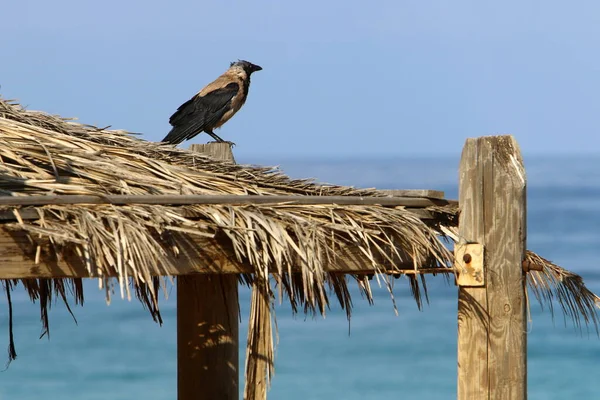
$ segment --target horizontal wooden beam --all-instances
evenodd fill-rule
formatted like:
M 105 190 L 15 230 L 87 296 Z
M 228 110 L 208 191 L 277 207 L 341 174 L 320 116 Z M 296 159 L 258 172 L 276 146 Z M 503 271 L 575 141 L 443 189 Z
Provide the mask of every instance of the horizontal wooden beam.
M 454 201 L 439 199 L 416 197 L 398 197 L 394 196 L 386 197 L 338 196 L 325 196 L 275 195 L 134 195 L 108 195 L 104 196 L 86 195 L 33 195 L 29 196 L 0 196 L 0 206 L 33 206 L 56 205 L 95 204 L 107 204 L 120 205 L 133 204 L 156 205 L 190 205 L 227 204 L 232 205 L 255 204 L 275 204 L 314 205 L 334 204 L 339 205 L 372 205 L 418 207 L 441 206 L 453 203 Z
M 0 228 L 0 279 L 48 278 L 79 277 L 118 276 L 115 270 L 103 274 L 99 271 L 88 272 L 80 257 L 67 248 L 61 251 L 62 258 L 58 260 L 48 241 L 33 244 L 26 233 L 22 231 L 12 231 Z M 202 237 L 198 237 L 179 244 L 180 255 L 168 258 L 166 263 L 154 266 L 149 274 L 156 276 L 217 273 L 218 274 L 234 274 L 255 272 L 250 265 L 240 262 L 232 256 L 233 252 L 229 241 Z M 357 249 L 352 246 L 340 244 L 335 256 L 325 267 L 325 271 L 344 273 L 374 273 L 373 264 Z M 393 266 L 386 260 L 376 260 L 382 269 L 387 269 L 391 274 L 396 270 L 414 270 L 414 265 L 408 257 L 404 260 L 394 260 Z M 439 267 L 432 262 L 430 267 Z
M 379 192 L 383 192 L 391 196 L 400 197 L 419 197 L 439 199 L 444 199 L 445 195 L 444 191 L 425 189 L 378 189 Z

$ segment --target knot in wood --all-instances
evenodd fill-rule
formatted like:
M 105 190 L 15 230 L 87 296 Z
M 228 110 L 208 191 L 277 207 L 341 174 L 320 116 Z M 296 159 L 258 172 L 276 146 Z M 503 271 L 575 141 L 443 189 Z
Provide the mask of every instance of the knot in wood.
M 472 258 L 470 254 L 467 253 L 463 255 L 463 261 L 468 264 L 469 263 L 472 261 Z

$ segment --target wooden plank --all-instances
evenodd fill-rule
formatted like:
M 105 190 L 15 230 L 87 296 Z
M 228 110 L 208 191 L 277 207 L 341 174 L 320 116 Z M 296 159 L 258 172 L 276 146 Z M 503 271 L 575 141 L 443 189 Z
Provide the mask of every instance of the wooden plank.
M 369 205 L 418 207 L 443 206 L 453 202 L 441 199 L 416 197 L 372 197 L 350 196 L 278 195 L 109 195 L 105 196 L 85 195 L 32 195 L 30 196 L 0 196 L 0 206 L 30 206 L 84 204 L 101 204 L 124 205 L 138 204 L 149 205 L 190 205 L 195 204 L 199 205 L 222 204 L 236 205 L 257 204 L 277 204 L 284 203 L 298 205 L 321 205 L 326 204 L 349 205 Z
M 525 399 L 527 395 L 525 281 L 522 268 L 525 252 L 526 220 L 526 182 L 523 164 L 518 145 L 512 136 L 493 136 L 467 140 L 461 157 L 459 200 L 461 207 L 459 234 L 462 241 L 481 243 L 485 249 L 485 287 L 459 287 L 458 316 L 458 399 Z
M 40 218 L 39 214 L 35 208 L 31 207 L 27 207 L 25 208 L 20 208 L 19 213 L 22 220 L 36 220 Z M 0 221 L 7 222 L 13 222 L 18 220 L 12 210 L 5 210 L 0 212 Z
M 228 275 L 208 274 L 206 275 L 190 275 L 177 278 L 177 309 L 178 383 L 178 400 L 217 399 L 228 399 L 235 400 L 239 398 L 239 315 L 237 275 Z M 190 150 L 207 154 L 218 159 L 234 161 L 230 145 L 226 143 L 213 143 L 205 145 L 192 145 Z
M 444 199 L 445 194 L 444 191 L 424 189 L 381 189 L 380 191 L 387 192 L 390 196 L 397 197 L 417 197 L 439 199 Z
M 118 276 L 116 270 L 108 271 L 101 276 L 98 271 L 89 272 L 71 248 L 63 248 L 61 259 L 57 259 L 47 240 L 36 239 L 36 244 L 32 243 L 24 231 L 10 231 L 6 229 L 0 229 L 0 279 L 10 279 L 78 277 L 84 278 L 104 276 Z M 232 256 L 232 249 L 229 241 L 198 236 L 191 238 L 189 242 L 181 243 L 179 257 L 168 257 L 164 264 L 156 265 L 150 272 L 152 276 L 200 274 L 234 274 L 255 272 L 250 266 L 239 262 Z M 354 247 L 339 242 L 335 257 L 325 267 L 326 271 L 344 273 L 374 273 L 370 260 Z M 404 270 L 414 270 L 413 262 L 400 260 L 392 254 L 393 266 L 383 258 L 376 259 L 383 268 L 398 268 Z M 35 260 L 38 243 L 40 246 L 39 263 Z M 170 253 L 171 249 L 164 248 Z

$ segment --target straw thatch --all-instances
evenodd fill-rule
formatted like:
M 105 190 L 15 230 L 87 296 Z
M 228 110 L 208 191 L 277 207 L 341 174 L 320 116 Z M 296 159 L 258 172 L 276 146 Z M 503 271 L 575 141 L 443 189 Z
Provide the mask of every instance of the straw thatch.
M 350 317 L 352 304 L 346 275 L 325 272 L 324 265 L 336 262 L 336 249 L 341 243 L 353 246 L 368 260 L 375 271 L 389 271 L 397 261 L 412 261 L 417 272 L 426 272 L 427 268 L 445 268 L 451 272 L 452 257 L 443 240 L 442 227 L 446 232 L 457 225 L 457 209 L 450 207 L 431 207 L 427 210 L 436 217 L 425 222 L 404 207 L 313 205 L 194 205 L 178 206 L 156 205 L 52 205 L 36 207 L 39 219 L 21 219 L 18 207 L 3 207 L 14 212 L 17 220 L 4 222 L 1 228 L 28 232 L 34 244 L 45 237 L 58 257 L 67 252 L 78 255 L 90 273 L 119 276 L 116 280 L 122 296 L 129 297 L 132 290 L 156 321 L 161 322 L 158 301 L 159 287 L 166 281 L 157 278 L 194 236 L 217 238 L 228 243 L 233 258 L 252 267 L 254 273 L 242 275 L 239 279 L 253 287 L 248 347 L 247 382 L 251 382 L 258 369 L 266 369 L 272 374 L 273 356 L 270 304 L 275 297 L 288 299 L 293 309 L 324 314 L 333 294 Z M 308 180 L 292 180 L 275 169 L 231 164 L 167 145 L 144 141 L 124 131 L 107 130 L 80 124 L 43 113 L 24 110 L 18 104 L 0 99 L 0 195 L 11 196 L 77 194 L 99 195 L 120 194 L 171 194 L 340 195 L 385 196 L 384 192 L 331 185 L 320 185 Z M 598 324 L 593 302 L 599 299 L 586 289 L 580 278 L 546 262 L 544 271 L 528 275 L 528 282 L 541 302 L 548 302 L 556 295 L 569 316 Z M 83 302 L 81 279 L 22 279 L 3 281 L 8 300 L 9 316 L 12 316 L 11 291 L 20 284 L 25 288 L 33 301 L 39 301 L 44 330 L 48 329 L 47 309 L 56 297 L 67 303 L 67 294 L 72 291 L 77 305 Z M 420 306 L 424 278 L 411 273 L 407 277 L 414 297 Z M 356 275 L 359 286 L 371 302 L 369 280 Z M 99 278 L 109 298 L 115 279 Z M 391 290 L 388 275 L 377 276 Z M 10 358 L 15 357 L 11 325 Z M 376 260 L 386 260 L 385 266 Z
M 164 273 L 165 268 L 194 235 L 217 237 L 230 243 L 234 258 L 252 266 L 255 272 L 241 277 L 246 283 L 263 282 L 257 286 L 269 297 L 274 296 L 267 271 L 275 271 L 271 275 L 281 299 L 285 294 L 294 309 L 324 313 L 329 305 L 329 287 L 349 314 L 351 305 L 346 277 L 324 272 L 324 264 L 335 262 L 337 247 L 344 243 L 354 246 L 379 269 L 376 259 L 413 259 L 416 266 L 435 263 L 439 266 L 449 266 L 451 255 L 432 227 L 427 225 L 412 213 L 401 208 L 387 208 L 375 206 L 341 206 L 332 205 L 302 206 L 289 204 L 240 206 L 216 205 L 165 206 L 159 205 L 81 205 L 49 205 L 35 208 L 40 216 L 35 220 L 20 220 L 3 224 L 4 229 L 27 231 L 35 243 L 40 237 L 49 238 L 57 255 L 67 251 L 79 255 L 90 273 L 100 271 L 105 275 L 119 275 L 117 281 L 122 295 L 130 296 L 130 285 L 156 320 L 160 321 L 157 296 L 159 281 L 153 275 Z M 104 130 L 71 122 L 39 112 L 26 111 L 17 105 L 2 100 L 0 109 L 0 194 L 7 196 L 87 194 L 168 194 L 343 195 L 384 196 L 380 192 L 330 185 L 319 185 L 307 180 L 292 180 L 275 169 L 235 165 L 165 145 L 141 140 L 125 132 Z M 66 298 L 64 289 L 70 286 L 77 298 L 82 297 L 80 280 L 51 280 L 39 279 L 5 283 L 7 294 L 20 282 L 35 300 L 40 299 L 44 329 L 48 328 L 47 309 L 53 294 Z M 260 319 L 250 321 L 250 326 L 266 326 L 269 315 L 262 312 Z M 418 281 L 411 275 L 416 298 L 420 298 Z M 361 286 L 370 299 L 369 281 L 365 279 Z M 112 279 L 103 278 L 109 296 Z M 262 344 L 259 348 L 270 349 L 272 344 Z M 451 218 L 455 211 L 450 211 L 445 218 Z M 263 340 L 269 341 L 270 335 L 262 335 Z M 4 208 L 18 211 L 18 207 Z
M 600 297 L 589 290 L 586 286 L 581 276 L 566 270 L 531 251 L 526 251 L 526 260 L 531 263 L 543 266 L 542 271 L 530 271 L 527 275 L 527 284 L 542 307 L 546 305 L 554 316 L 553 300 L 558 301 L 565 318 L 570 318 L 575 326 L 582 328 L 582 318 L 585 325 L 592 325 L 598 334 L 600 322 L 598 311 L 600 307 Z

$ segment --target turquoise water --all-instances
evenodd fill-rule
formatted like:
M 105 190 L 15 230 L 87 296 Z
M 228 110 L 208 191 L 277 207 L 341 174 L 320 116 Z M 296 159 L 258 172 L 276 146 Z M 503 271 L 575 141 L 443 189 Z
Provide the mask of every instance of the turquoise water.
M 396 292 L 400 316 L 395 316 L 386 289 L 375 288 L 376 304 L 370 307 L 354 290 L 354 311 L 349 336 L 346 315 L 335 306 L 324 319 L 292 315 L 288 306 L 276 308 L 280 339 L 276 355 L 276 371 L 270 395 L 270 399 L 452 399 L 456 392 L 456 287 L 438 278 L 429 280 L 430 303 L 419 311 L 402 281 L 397 281 Z M 156 325 L 139 303 L 114 298 L 108 307 L 94 280 L 86 283 L 85 308 L 75 308 L 76 324 L 63 306 L 58 304 L 51 310 L 51 340 L 40 339 L 39 312 L 19 289 L 15 295 L 15 333 L 18 357 L 0 377 L 0 399 L 131 399 L 133 395 L 148 400 L 176 398 L 176 294 L 174 288 L 167 300 L 162 300 L 163 327 Z M 600 158 L 565 157 L 558 159 L 526 158 L 528 177 L 528 247 L 559 264 L 582 275 L 591 289 L 600 294 L 600 210 Z M 559 311 L 554 318 L 534 306 L 528 341 L 528 382 L 530 399 L 600 399 L 600 340 L 593 331 L 582 333 L 565 323 Z M 448 197 L 456 198 L 456 159 L 416 160 L 406 161 L 280 161 L 283 170 L 295 177 L 315 177 L 322 181 L 385 188 L 429 188 L 445 190 Z M 4 298 L 0 295 L 0 346 L 7 345 L 7 312 Z M 241 289 L 242 333 L 247 327 L 249 298 L 247 289 Z

